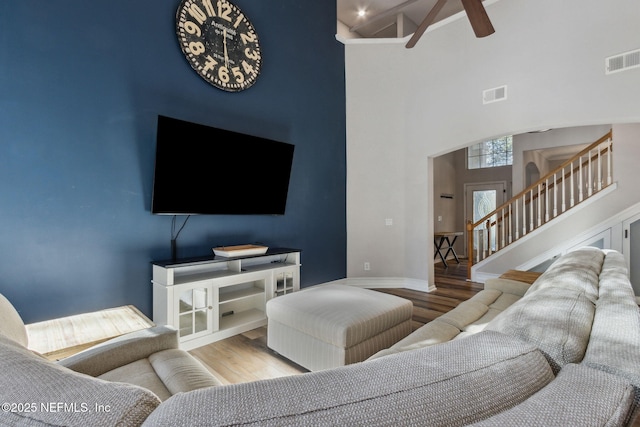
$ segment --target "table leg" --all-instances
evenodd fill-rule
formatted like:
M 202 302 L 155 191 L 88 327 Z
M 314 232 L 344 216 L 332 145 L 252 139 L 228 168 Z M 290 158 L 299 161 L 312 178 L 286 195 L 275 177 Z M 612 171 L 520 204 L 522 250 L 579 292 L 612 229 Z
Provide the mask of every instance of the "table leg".
M 458 236 L 454 236 L 452 241 L 449 243 L 448 236 L 447 239 L 448 246 L 449 246 L 445 255 L 445 259 L 448 255 L 450 251 L 453 255 L 455 259 L 458 264 L 460 263 L 459 258 L 458 258 L 454 248 L 454 245 Z
M 446 239 L 447 242 L 449 238 L 442 236 L 437 244 L 435 240 L 434 239 L 434 243 L 436 247 L 436 252 L 434 255 L 434 260 L 437 255 L 439 255 L 442 261 L 445 268 L 449 267 L 448 266 L 446 262 L 446 257 L 443 256 L 441 250 L 442 246 Z

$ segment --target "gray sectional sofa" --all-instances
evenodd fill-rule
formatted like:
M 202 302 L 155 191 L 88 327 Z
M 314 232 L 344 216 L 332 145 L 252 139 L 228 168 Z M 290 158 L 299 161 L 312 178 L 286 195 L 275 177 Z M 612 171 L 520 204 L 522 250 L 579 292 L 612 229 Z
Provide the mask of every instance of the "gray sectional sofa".
M 200 377 L 191 391 L 178 391 L 162 400 L 143 386 L 127 384 L 126 377 L 114 382 L 93 377 L 94 372 L 78 373 L 59 363 L 51 363 L 28 351 L 0 326 L 0 388 L 0 401 L 24 405 L 0 413 L 0 425 L 95 425 L 196 426 L 221 425 L 284 426 L 310 425 L 390 426 L 431 425 L 623 426 L 633 421 L 640 396 L 640 316 L 620 253 L 585 247 L 560 258 L 532 285 L 499 280 L 489 281 L 485 290 L 438 320 L 425 325 L 395 345 L 364 362 L 301 375 L 227 386 L 206 386 Z M 41 402 L 84 403 L 88 410 L 53 412 L 42 411 Z M 179 362 L 161 376 L 166 379 L 180 377 Z M 111 404 L 109 413 L 94 410 L 93 403 Z M 86 368 L 107 362 L 99 358 L 84 364 Z

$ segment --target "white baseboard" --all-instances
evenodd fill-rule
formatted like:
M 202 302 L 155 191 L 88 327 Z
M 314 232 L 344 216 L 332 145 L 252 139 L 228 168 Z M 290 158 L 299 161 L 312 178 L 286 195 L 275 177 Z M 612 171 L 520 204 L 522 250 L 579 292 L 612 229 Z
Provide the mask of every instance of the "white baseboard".
M 350 277 L 348 278 L 340 279 L 330 282 L 324 283 L 321 285 L 334 284 L 339 284 L 372 289 L 381 288 L 403 288 L 425 292 L 435 291 L 436 287 L 423 280 L 409 278 L 393 277 Z

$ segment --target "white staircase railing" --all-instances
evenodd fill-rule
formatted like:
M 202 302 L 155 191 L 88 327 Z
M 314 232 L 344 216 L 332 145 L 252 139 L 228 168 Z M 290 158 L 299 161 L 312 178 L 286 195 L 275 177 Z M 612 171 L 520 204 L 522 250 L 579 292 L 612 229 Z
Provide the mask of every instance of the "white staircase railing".
M 539 180 L 475 223 L 469 221 L 467 228 L 468 277 L 470 277 L 471 267 L 540 227 L 613 183 L 612 170 L 612 132 L 610 132 L 544 176 Z

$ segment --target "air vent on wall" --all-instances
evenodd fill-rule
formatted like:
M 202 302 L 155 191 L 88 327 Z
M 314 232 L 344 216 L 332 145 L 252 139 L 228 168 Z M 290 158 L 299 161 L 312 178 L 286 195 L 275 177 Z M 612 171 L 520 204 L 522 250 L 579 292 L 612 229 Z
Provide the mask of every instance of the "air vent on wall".
M 502 101 L 507 99 L 507 85 L 496 87 L 497 88 L 488 89 L 483 91 L 483 104 L 487 104 L 495 102 Z
M 640 49 L 632 51 L 626 52 L 621 54 L 609 57 L 605 59 L 605 70 L 606 74 L 610 74 L 631 69 L 640 67 Z

